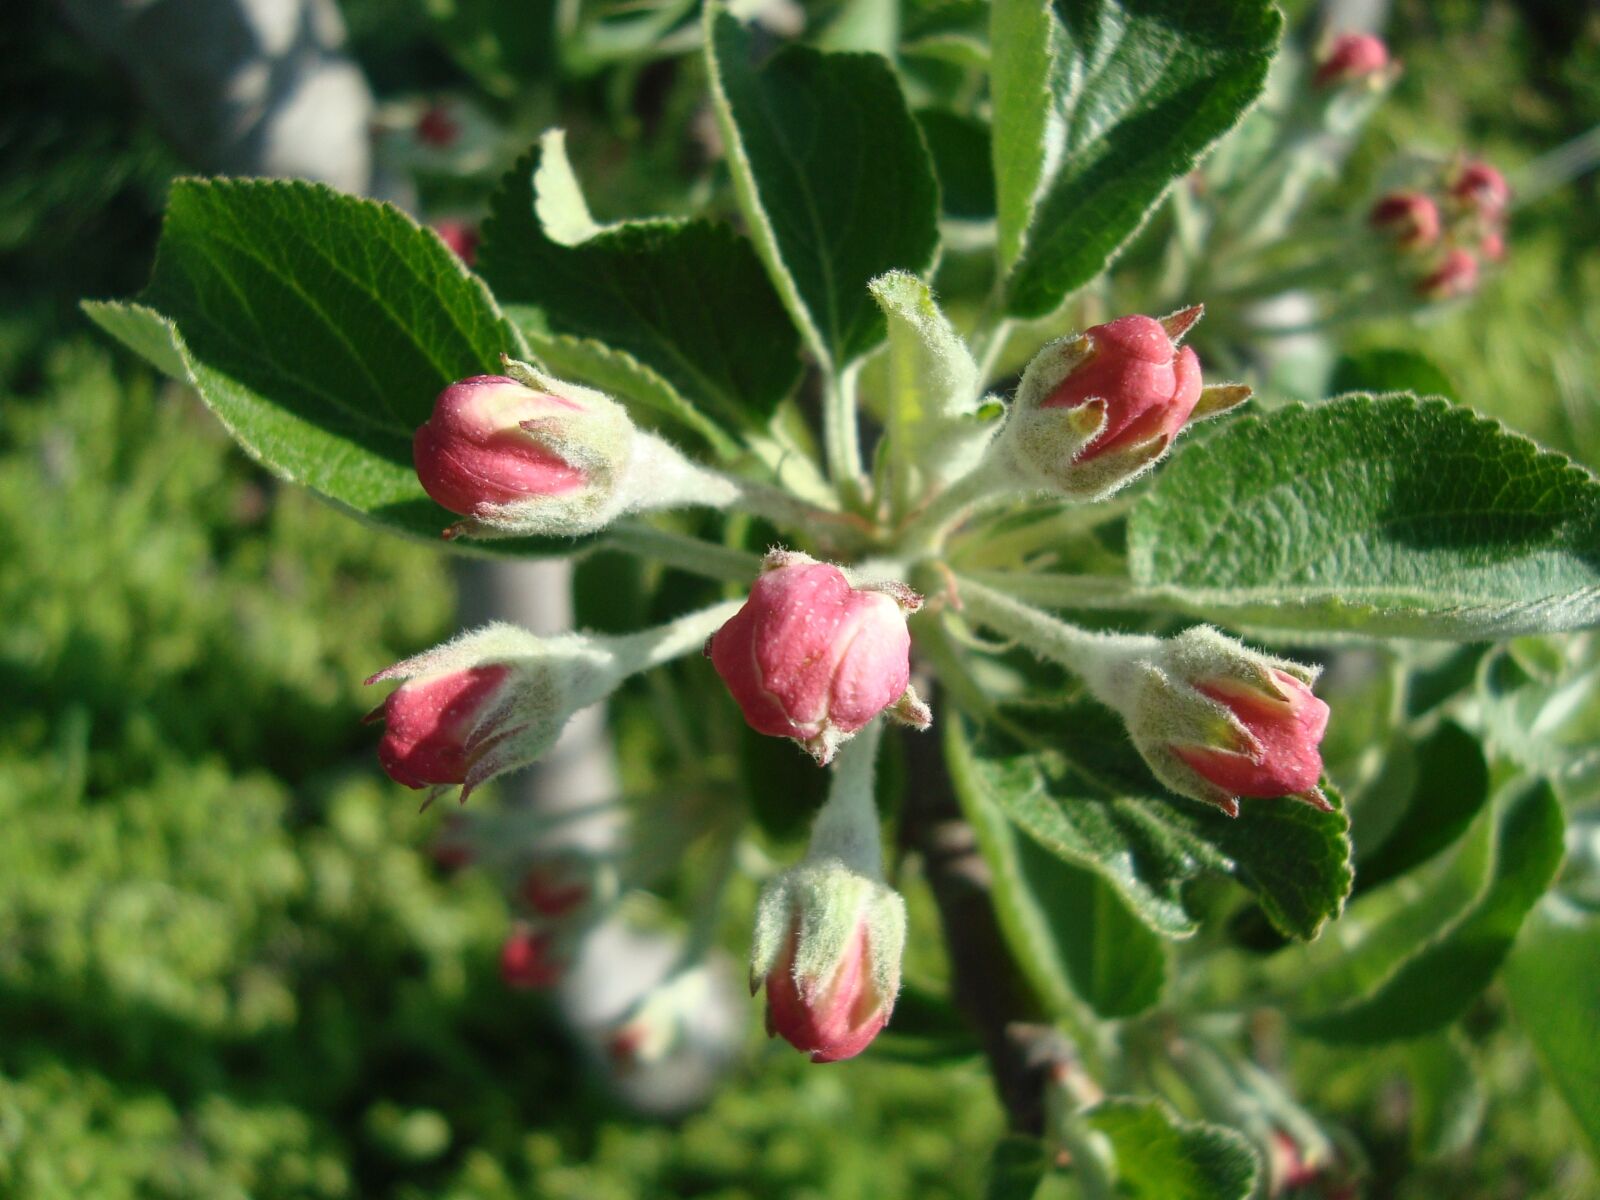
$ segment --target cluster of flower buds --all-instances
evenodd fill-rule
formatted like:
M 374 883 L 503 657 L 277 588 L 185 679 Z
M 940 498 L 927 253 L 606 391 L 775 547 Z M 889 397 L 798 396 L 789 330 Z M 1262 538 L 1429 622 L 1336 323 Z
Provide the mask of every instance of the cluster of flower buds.
M 1329 718 L 1329 707 L 1311 692 L 1317 669 L 1257 652 L 1209 627 L 1200 626 L 1160 642 L 1157 649 L 1136 659 L 1122 679 L 1113 704 L 1123 713 L 1132 741 L 1158 778 L 1175 792 L 1217 805 L 1230 816 L 1238 815 L 1240 798 L 1293 797 L 1325 810 L 1331 807 L 1319 787 L 1322 765 L 1319 746 Z
M 779 877 L 764 891 L 758 908 L 751 969 L 752 993 L 765 984 L 767 999 L 766 1021 L 769 1035 L 780 1036 L 819 1063 L 851 1058 L 864 1050 L 888 1022 L 899 989 L 906 920 L 903 898 L 883 883 L 833 857 L 812 857 Z
M 706 642 L 705 651 L 751 726 L 763 734 L 794 739 L 823 766 L 832 760 L 839 746 L 883 711 L 901 723 L 924 730 L 932 716 L 910 685 L 908 615 L 921 608 L 921 596 L 893 580 L 854 587 L 839 568 L 794 551 L 776 550 L 770 552 L 744 606 Z
M 500 872 L 508 878 L 508 891 L 513 908 L 519 915 L 502 951 L 502 976 L 509 987 L 543 990 L 561 981 L 581 939 L 596 922 L 612 910 L 620 894 L 620 881 L 614 857 L 571 848 L 543 849 L 535 846 L 530 854 L 515 856 L 520 865 Z
M 662 439 L 635 427 L 624 408 L 602 393 L 557 379 L 528 364 L 505 359 L 507 375 L 476 376 L 453 383 L 438 396 L 431 417 L 414 433 L 413 452 L 416 471 L 425 492 L 444 508 L 468 518 L 445 530 L 445 536 L 574 536 L 598 530 L 625 512 L 699 504 L 726 505 L 739 491 L 725 479 L 696 467 Z
M 1402 261 L 1412 266 L 1412 288 L 1420 298 L 1434 302 L 1469 295 L 1477 288 L 1482 262 L 1499 262 L 1505 255 L 1505 220 L 1511 194 L 1501 171 L 1482 161 L 1465 161 L 1456 165 L 1437 187 L 1391 191 L 1373 205 L 1368 218 L 1372 227 L 1402 251 Z
M 1132 314 L 1047 345 L 1029 363 L 994 449 L 1008 460 L 1015 475 L 1035 488 L 1051 490 L 1082 501 L 1106 497 L 1153 467 L 1188 423 L 1227 411 L 1250 397 L 1250 388 L 1238 384 L 1204 385 L 1198 356 L 1181 341 L 1204 313 L 1198 305 L 1159 319 Z
M 1386 44 L 1378 37 L 1369 33 L 1346 33 L 1331 38 L 1318 54 L 1312 80 L 1314 87 L 1324 90 L 1357 87 L 1374 90 L 1386 89 L 1398 76 L 1401 65 L 1392 59 Z

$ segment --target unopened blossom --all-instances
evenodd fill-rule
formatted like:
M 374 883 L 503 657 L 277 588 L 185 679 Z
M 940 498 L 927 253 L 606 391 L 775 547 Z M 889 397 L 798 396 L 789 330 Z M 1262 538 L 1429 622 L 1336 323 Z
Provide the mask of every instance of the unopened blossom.
M 502 981 L 509 987 L 520 990 L 540 990 L 552 987 L 559 982 L 564 972 L 565 964 L 559 955 L 554 934 L 519 922 L 501 945 L 500 966 Z
M 768 1035 L 780 1036 L 819 1063 L 852 1058 L 866 1048 L 889 1020 L 899 988 L 906 915 L 901 897 L 884 884 L 848 868 L 836 859 L 809 860 L 783 875 L 764 892 L 758 912 L 756 944 L 752 960 L 752 989 L 766 988 Z
M 475 266 L 480 237 L 477 227 L 471 222 L 457 218 L 441 218 L 431 222 L 430 226 L 451 251 L 469 267 Z
M 1458 247 L 1448 251 L 1434 269 L 1417 281 L 1415 291 L 1420 297 L 1430 300 L 1443 300 L 1469 295 L 1477 288 L 1479 273 L 1479 264 L 1477 258 L 1467 250 Z
M 1197 305 L 1160 319 L 1139 315 L 1124 316 L 1045 346 L 1027 367 L 998 444 L 1021 481 L 1088 501 L 1105 497 L 1143 473 L 1164 454 L 1182 428 L 1194 418 L 1219 414 L 1249 397 L 1249 388 L 1228 384 L 1205 387 L 1197 354 L 1180 342 L 1204 313 Z
M 627 422 L 600 420 L 579 401 L 538 391 L 506 376 L 483 375 L 461 380 L 440 393 L 431 418 L 417 430 L 412 444 L 417 475 L 427 493 L 444 508 L 467 517 L 487 518 L 510 510 L 560 506 L 603 483 L 616 464 L 611 462 L 626 445 Z
M 901 722 L 925 729 L 932 718 L 909 685 L 910 637 L 905 617 L 921 607 L 921 596 L 899 584 L 854 587 L 839 568 L 801 554 L 779 551 L 769 555 L 744 607 L 707 641 L 706 652 L 751 726 L 760 733 L 795 739 L 822 765 L 831 760 L 838 745 L 886 709 Z
M 385 773 L 411 789 L 464 783 L 470 766 L 470 747 L 474 732 L 490 719 L 504 700 L 511 667 L 503 664 L 488 664 L 423 676 L 406 682 L 389 695 L 373 718 L 381 718 L 386 726 L 377 753 Z
M 1236 816 L 1241 798 L 1293 797 L 1323 809 L 1330 807 L 1319 786 L 1322 769 L 1320 745 L 1329 717 L 1329 707 L 1310 690 L 1317 670 L 1291 661 L 1262 654 L 1203 625 L 1166 640 L 1131 664 L 1126 691 L 1115 699 L 1126 718 L 1133 743 L 1158 777 L 1174 791 L 1215 805 Z
M 1465 208 L 1482 215 L 1498 218 L 1510 203 L 1510 189 L 1503 173 L 1487 162 L 1473 160 L 1465 163 L 1456 171 L 1449 190 L 1450 196 Z
M 1401 191 L 1387 194 L 1378 200 L 1369 214 L 1369 222 L 1373 228 L 1391 236 L 1400 248 L 1410 250 L 1425 248 L 1439 241 L 1442 225 L 1438 205 L 1431 197 L 1416 191 Z
M 1386 45 L 1380 38 L 1368 33 L 1347 33 L 1334 38 L 1318 61 L 1313 77 L 1314 84 L 1321 89 L 1380 78 L 1387 74 L 1390 66 L 1390 56 Z

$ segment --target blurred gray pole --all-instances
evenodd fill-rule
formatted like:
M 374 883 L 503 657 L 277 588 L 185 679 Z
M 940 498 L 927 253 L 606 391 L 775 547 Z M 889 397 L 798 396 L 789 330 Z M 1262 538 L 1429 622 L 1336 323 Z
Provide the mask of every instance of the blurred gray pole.
M 372 193 L 372 158 L 369 131 L 374 99 L 360 68 L 342 53 L 345 29 L 334 0 L 63 0 L 65 11 L 87 39 L 122 66 L 166 137 L 193 166 L 211 173 L 312 178 L 357 195 Z

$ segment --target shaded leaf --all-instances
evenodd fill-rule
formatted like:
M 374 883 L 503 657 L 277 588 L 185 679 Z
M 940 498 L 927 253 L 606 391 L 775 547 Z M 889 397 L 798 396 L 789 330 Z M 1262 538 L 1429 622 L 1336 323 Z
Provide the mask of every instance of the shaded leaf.
M 1379 348 L 1343 355 L 1336 364 L 1328 387 L 1330 396 L 1356 391 L 1375 394 L 1407 392 L 1420 396 L 1440 396 L 1459 403 L 1461 397 L 1444 372 L 1426 356 L 1414 350 Z
M 1483 806 L 1489 792 L 1489 772 L 1479 740 L 1453 722 L 1445 722 L 1416 748 L 1417 760 L 1413 793 L 1403 815 L 1375 850 L 1357 860 L 1357 885 L 1368 889 L 1402 874 L 1431 858 L 1461 837 Z
M 1493 863 L 1486 888 L 1474 903 L 1436 938 L 1422 945 L 1370 994 L 1332 1011 L 1298 1019 L 1299 1027 L 1316 1038 L 1337 1042 L 1376 1042 L 1413 1037 L 1439 1028 L 1458 1018 L 1491 980 L 1510 949 L 1525 916 L 1544 893 L 1560 863 L 1563 850 L 1563 821 L 1560 807 L 1548 783 L 1541 781 L 1507 792 L 1494 806 Z
M 867 292 L 868 281 L 892 269 L 921 273 L 932 264 L 938 247 L 938 190 L 929 156 L 888 62 L 874 54 L 825 53 L 800 45 L 788 45 L 757 66 L 749 32 L 717 3 L 706 3 L 706 51 L 713 92 L 742 209 L 773 281 L 812 349 L 822 361 L 841 367 L 872 349 L 884 336 L 884 318 Z
M 1190 171 L 1213 143 L 1237 123 L 1261 92 L 1283 22 L 1268 0 L 1207 4 L 1180 0 L 995 0 L 991 17 L 992 78 L 1001 265 L 1011 270 L 1006 294 L 1010 313 L 1038 317 L 1053 310 L 1069 292 L 1093 279 L 1133 235 L 1172 185 Z
M 1247 1140 L 1236 1131 L 1212 1124 L 1183 1121 L 1161 1102 L 1112 1097 L 1076 1115 L 1073 1122 L 1103 1135 L 1110 1144 L 1116 1196 L 1134 1200 L 1245 1200 L 1253 1191 L 1258 1165 Z
M 1554 892 L 1543 900 L 1530 915 L 1505 966 L 1504 979 L 1519 1026 L 1532 1043 L 1546 1075 L 1567 1104 L 1588 1143 L 1590 1154 L 1600 1163 L 1600 1090 L 1594 1083 L 1600 1076 L 1600 953 L 1600 914 L 1583 908 Z
M 749 241 L 724 224 L 709 221 L 657 219 L 595 225 L 568 168 L 559 130 L 548 134 L 508 173 L 492 202 L 479 253 L 479 268 L 502 302 L 513 307 L 534 341 L 546 346 L 552 334 L 594 340 L 637 361 L 664 380 L 700 412 L 736 426 L 761 425 L 799 380 L 798 338 Z M 706 434 L 705 421 L 689 418 L 678 403 L 657 396 L 654 407 Z M 581 348 L 565 342 L 555 352 L 575 353 Z

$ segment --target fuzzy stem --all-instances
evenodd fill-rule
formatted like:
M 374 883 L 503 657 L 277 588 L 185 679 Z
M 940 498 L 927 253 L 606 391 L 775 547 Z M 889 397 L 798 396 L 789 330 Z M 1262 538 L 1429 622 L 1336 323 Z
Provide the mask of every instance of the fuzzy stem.
M 1161 639 L 1152 636 L 1097 633 L 1066 623 L 964 577 L 957 582 L 964 611 L 972 618 L 1024 644 L 1038 654 L 1060 663 L 1081 676 L 1096 699 L 1110 707 L 1120 709 L 1121 681 L 1127 663 L 1158 650 Z
M 900 555 L 908 561 L 937 552 L 949 532 L 977 505 L 1006 497 L 1016 491 L 1005 460 L 991 450 L 973 470 L 950 485 L 934 499 L 902 529 L 898 542 Z
M 737 613 L 744 601 L 735 599 L 687 614 L 650 630 L 611 639 L 619 680 L 666 663 L 703 648 L 707 638 Z
M 857 374 L 853 368 L 825 372 L 822 408 L 824 445 L 829 474 L 842 501 L 848 507 L 858 507 L 863 501 L 862 471 L 857 414 L 856 386 Z
M 641 521 L 622 521 L 608 528 L 603 535 L 609 545 L 625 552 L 659 561 L 671 567 L 710 579 L 747 584 L 759 574 L 761 561 L 758 556 L 730 547 L 657 528 Z
M 807 858 L 838 858 L 853 871 L 880 882 L 884 879 L 881 837 L 874 795 L 875 764 L 885 722 L 880 718 L 874 720 L 840 748 L 833 768 L 834 776 L 828 799 L 816 817 L 811 835 Z

